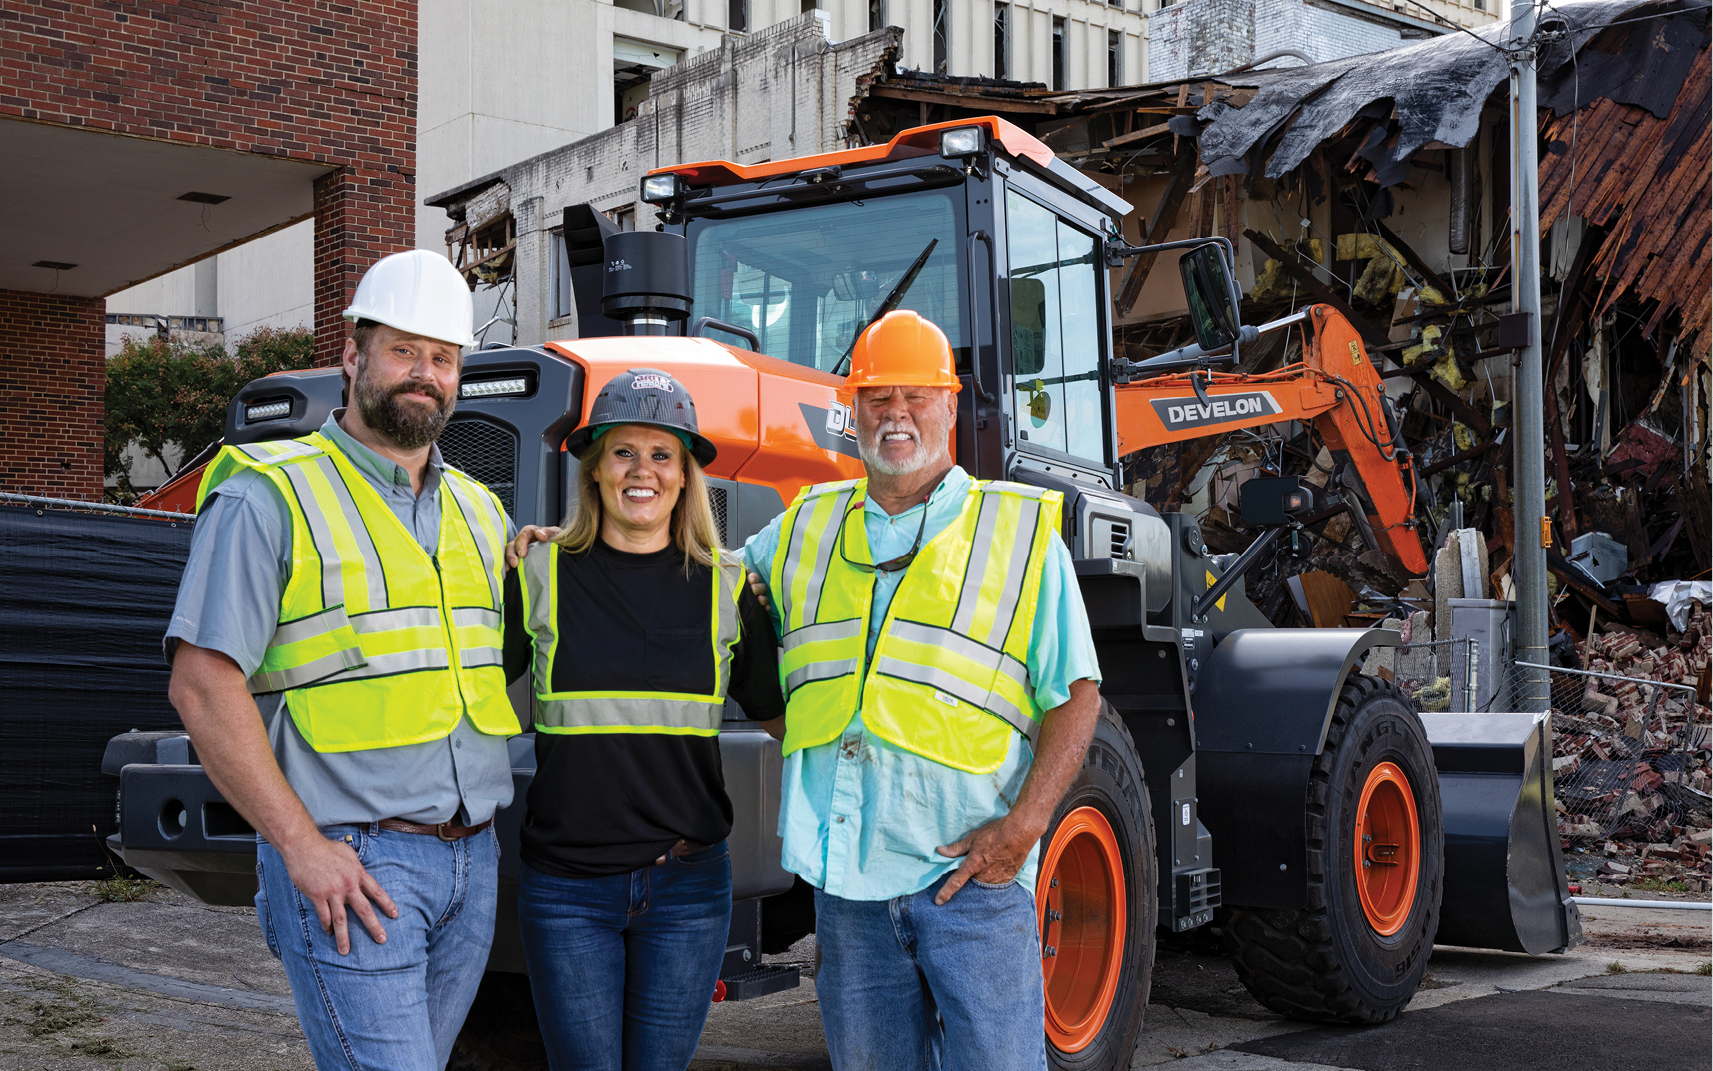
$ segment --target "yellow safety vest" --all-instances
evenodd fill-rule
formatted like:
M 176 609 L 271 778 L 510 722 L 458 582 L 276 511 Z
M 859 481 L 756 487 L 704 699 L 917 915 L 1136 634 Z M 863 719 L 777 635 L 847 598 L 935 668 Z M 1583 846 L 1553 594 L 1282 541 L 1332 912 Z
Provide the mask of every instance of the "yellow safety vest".
M 437 492 L 441 509 L 439 545 L 430 557 L 338 446 L 317 432 L 304 438 L 224 447 L 209 466 L 198 492 L 198 506 L 228 478 L 243 469 L 258 472 L 279 489 L 292 519 L 291 573 L 280 602 L 278 624 L 259 667 L 247 682 L 251 693 L 284 691 L 289 712 L 305 740 L 318 752 L 346 752 L 444 739 L 464 716 L 484 735 L 515 735 L 520 726 L 506 693 L 502 639 L 502 586 L 507 523 L 501 504 L 482 484 L 447 466 Z
M 866 656 L 875 573 L 852 564 L 871 562 L 863 514 L 866 479 L 808 488 L 785 513 L 769 579 L 784 625 L 780 670 L 787 699 L 785 754 L 836 739 L 860 709 L 866 729 L 896 746 L 962 771 L 982 774 L 998 768 L 1008 753 L 1013 731 L 1035 739 L 1043 716 L 1030 687 L 1026 661 L 1046 555 L 1061 521 L 1061 493 L 1014 483 L 974 481 L 956 520 L 924 546 L 906 570 L 883 621 L 871 664 Z
M 559 600 L 558 591 L 560 545 L 549 543 L 533 545 L 521 566 L 524 620 L 533 642 L 532 687 L 535 728 L 541 732 L 569 735 L 631 733 L 714 736 L 719 734 L 729 681 L 732 649 L 741 636 L 737 601 L 747 577 L 742 558 L 732 552 L 719 551 L 717 567 L 713 568 L 709 633 L 715 686 L 711 694 L 637 691 L 553 691 L 552 684 L 558 641 Z M 697 657 L 693 651 L 685 651 L 684 658 Z

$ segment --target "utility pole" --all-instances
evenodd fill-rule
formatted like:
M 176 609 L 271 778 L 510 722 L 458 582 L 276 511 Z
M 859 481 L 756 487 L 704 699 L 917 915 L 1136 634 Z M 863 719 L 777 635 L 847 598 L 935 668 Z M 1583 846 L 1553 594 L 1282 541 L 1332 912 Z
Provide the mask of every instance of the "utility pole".
M 1513 433 L 1515 482 L 1513 562 L 1519 613 L 1514 655 L 1519 662 L 1548 665 L 1548 592 L 1546 548 L 1551 536 L 1545 511 L 1544 380 L 1542 369 L 1536 82 L 1536 44 L 1537 12 L 1534 0 L 1511 0 L 1511 64 L 1512 260 L 1513 312 L 1526 315 L 1527 342 L 1517 355 L 1514 373 Z M 1520 668 L 1517 709 L 1526 713 L 1550 710 L 1550 686 L 1547 670 Z M 1559 487 L 1560 503 L 1568 501 L 1569 487 Z

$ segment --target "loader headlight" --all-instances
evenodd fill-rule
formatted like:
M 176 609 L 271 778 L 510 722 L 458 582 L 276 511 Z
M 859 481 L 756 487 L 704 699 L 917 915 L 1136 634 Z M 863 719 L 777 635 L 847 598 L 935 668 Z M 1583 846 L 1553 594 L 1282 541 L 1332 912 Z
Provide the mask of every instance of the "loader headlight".
M 290 417 L 292 409 L 291 399 L 269 399 L 247 404 L 244 410 L 244 418 L 246 424 L 270 421 Z
M 943 130 L 940 137 L 940 156 L 947 158 L 967 158 L 981 154 L 984 148 L 982 127 L 963 127 Z
M 644 202 L 658 205 L 671 204 L 680 198 L 683 188 L 682 180 L 676 173 L 667 173 L 644 176 L 641 185 L 641 198 Z
M 467 399 L 501 397 L 526 395 L 530 389 L 527 377 L 521 376 L 505 377 L 462 382 L 460 386 L 460 399 Z
M 1298 521 L 1312 512 L 1315 502 L 1313 488 L 1301 486 L 1301 477 L 1259 477 L 1248 480 L 1240 486 L 1240 504 L 1242 523 L 1252 527 L 1279 527 Z

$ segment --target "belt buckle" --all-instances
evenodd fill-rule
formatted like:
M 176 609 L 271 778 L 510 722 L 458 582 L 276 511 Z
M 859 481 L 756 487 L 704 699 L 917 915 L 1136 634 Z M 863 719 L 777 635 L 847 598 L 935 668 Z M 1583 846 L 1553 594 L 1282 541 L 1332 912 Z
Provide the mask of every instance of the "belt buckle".
M 446 822 L 436 824 L 435 829 L 436 835 L 441 841 L 451 843 L 461 838 L 453 836 L 447 836 L 445 832 L 446 827 L 452 823 Z

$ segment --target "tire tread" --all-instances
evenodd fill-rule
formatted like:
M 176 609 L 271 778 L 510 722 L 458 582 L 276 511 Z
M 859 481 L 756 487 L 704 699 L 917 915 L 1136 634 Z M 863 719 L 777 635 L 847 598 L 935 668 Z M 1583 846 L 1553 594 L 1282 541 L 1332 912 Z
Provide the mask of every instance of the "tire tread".
M 1223 932 L 1241 981 L 1262 1004 L 1291 1018 L 1357 1024 L 1378 1024 L 1395 1017 L 1404 1005 L 1371 1003 L 1353 982 L 1347 965 L 1341 961 L 1335 942 L 1335 927 L 1330 911 L 1329 883 L 1335 880 L 1329 858 L 1332 836 L 1329 825 L 1335 763 L 1355 713 L 1371 700 L 1388 692 L 1407 707 L 1413 707 L 1403 692 L 1392 683 L 1353 673 L 1342 687 L 1328 728 L 1326 744 L 1312 767 L 1306 797 L 1308 864 L 1307 907 L 1298 910 L 1231 907 Z M 1425 920 L 1430 936 L 1437 927 L 1438 906 L 1436 898 Z

